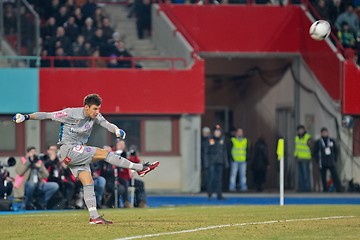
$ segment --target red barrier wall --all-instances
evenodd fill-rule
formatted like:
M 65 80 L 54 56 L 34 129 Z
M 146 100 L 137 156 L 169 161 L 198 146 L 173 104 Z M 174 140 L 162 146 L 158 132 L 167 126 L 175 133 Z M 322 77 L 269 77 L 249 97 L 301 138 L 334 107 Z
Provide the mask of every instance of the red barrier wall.
M 40 111 L 54 111 L 67 107 L 82 106 L 83 97 L 90 93 L 97 93 L 101 95 L 103 99 L 103 103 L 101 112 L 109 114 L 170 114 L 193 113 L 198 114 L 204 112 L 204 62 L 198 59 L 191 70 L 140 70 L 136 69 L 120 70 L 98 69 L 40 69 L 40 100 L 39 107 Z
M 311 22 L 299 6 L 288 6 L 284 7 L 272 6 L 264 6 L 250 5 L 246 6 L 228 5 L 207 5 L 203 6 L 185 5 L 176 5 L 162 4 L 161 8 L 194 46 L 199 52 L 236 52 L 293 53 L 301 53 L 304 59 L 313 72 L 334 100 L 340 100 L 340 86 L 341 70 L 342 64 L 336 55 L 325 41 L 318 42 L 311 39 L 308 32 Z
M 177 27 L 180 23 L 181 32 L 188 31 L 184 34 L 187 39 L 191 38 L 188 42 L 196 42 L 199 47 L 199 52 L 215 52 L 217 51 L 226 52 L 297 52 L 299 48 L 299 25 L 299 8 L 295 6 L 282 7 L 272 6 L 266 6 L 212 5 L 199 6 L 193 5 L 178 5 L 162 4 L 161 8 L 174 23 Z
M 350 61 L 346 61 L 344 65 L 344 71 L 343 94 L 343 99 L 342 106 L 343 114 L 354 115 L 360 115 L 360 96 L 359 92 L 360 88 L 360 72 L 358 67 L 354 63 Z

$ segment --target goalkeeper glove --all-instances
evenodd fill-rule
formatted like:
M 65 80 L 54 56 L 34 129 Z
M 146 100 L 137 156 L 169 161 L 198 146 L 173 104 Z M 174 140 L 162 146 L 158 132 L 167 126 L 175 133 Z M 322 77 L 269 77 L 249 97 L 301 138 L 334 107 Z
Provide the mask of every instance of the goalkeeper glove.
M 118 138 L 125 139 L 126 135 L 126 132 L 124 130 L 120 129 L 116 129 L 115 132 L 116 137 Z
M 24 114 L 16 113 L 18 114 L 14 115 L 13 120 L 14 122 L 19 123 L 24 122 L 22 121 L 28 120 L 30 119 L 30 115 L 28 114 Z

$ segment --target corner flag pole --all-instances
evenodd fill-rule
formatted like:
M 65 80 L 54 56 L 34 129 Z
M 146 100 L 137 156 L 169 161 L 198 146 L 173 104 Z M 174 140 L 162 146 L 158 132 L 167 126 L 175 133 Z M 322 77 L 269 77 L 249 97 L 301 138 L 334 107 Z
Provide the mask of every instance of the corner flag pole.
M 284 204 L 284 140 L 285 139 L 281 138 L 278 140 L 277 151 L 278 159 L 280 162 L 280 199 L 280 206 L 283 206 Z

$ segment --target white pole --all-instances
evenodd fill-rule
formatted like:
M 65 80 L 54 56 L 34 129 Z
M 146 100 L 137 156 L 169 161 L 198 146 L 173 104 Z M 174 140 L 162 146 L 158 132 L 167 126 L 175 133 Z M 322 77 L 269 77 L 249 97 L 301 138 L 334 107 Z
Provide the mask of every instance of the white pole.
M 280 206 L 283 206 L 284 204 L 284 157 L 281 157 L 280 162 Z

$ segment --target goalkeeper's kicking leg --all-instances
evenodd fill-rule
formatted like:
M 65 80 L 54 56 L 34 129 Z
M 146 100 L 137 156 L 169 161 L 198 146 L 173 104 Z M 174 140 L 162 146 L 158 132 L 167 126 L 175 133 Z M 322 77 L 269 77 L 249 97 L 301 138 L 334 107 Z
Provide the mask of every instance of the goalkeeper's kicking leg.
M 159 162 L 157 161 L 151 164 L 149 163 L 141 164 L 133 163 L 127 159 L 120 156 L 116 155 L 113 153 L 103 149 L 97 148 L 94 156 L 92 161 L 95 162 L 93 161 L 103 160 L 109 163 L 118 167 L 126 168 L 131 169 L 137 171 L 138 175 L 141 177 L 145 176 L 148 173 L 156 168 L 159 164 Z
M 111 224 L 114 222 L 106 220 L 98 214 L 96 206 L 96 199 L 94 189 L 94 184 L 91 172 L 86 170 L 81 172 L 77 175 L 79 179 L 83 185 L 84 195 L 84 200 L 90 214 L 90 219 L 89 224 Z M 133 163 L 126 159 L 116 155 L 113 153 L 103 149 L 97 148 L 91 162 L 103 160 L 109 163 L 118 167 L 127 168 L 131 169 L 136 170 L 141 177 L 145 175 L 149 172 L 156 168 L 159 164 L 159 162 L 140 164 Z

